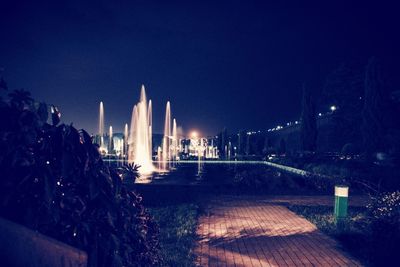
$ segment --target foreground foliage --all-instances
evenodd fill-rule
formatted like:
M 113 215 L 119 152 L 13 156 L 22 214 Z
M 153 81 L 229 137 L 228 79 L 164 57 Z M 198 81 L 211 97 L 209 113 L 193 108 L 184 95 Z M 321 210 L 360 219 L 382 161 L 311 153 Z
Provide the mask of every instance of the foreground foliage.
M 328 192 L 330 193 L 336 181 L 335 179 L 328 180 L 318 176 L 301 176 L 295 175 L 269 167 L 258 167 L 260 168 L 242 169 L 238 168 L 232 173 L 233 183 L 240 191 L 248 193 L 255 193 L 281 195 L 283 194 L 298 195 L 308 195 L 323 194 Z
M 119 174 L 104 164 L 96 146 L 92 144 L 91 137 L 83 130 L 78 131 L 71 125 L 60 124 L 60 114 L 56 107 L 51 106 L 51 124 L 47 123 L 48 119 L 48 106 L 43 103 L 36 103 L 26 91 L 21 90 L 10 94 L 10 101 L 0 100 L 0 113 L 3 119 L 0 125 L 0 215 L 88 252 L 89 256 L 89 266 L 118 266 L 153 265 L 158 263 L 158 236 L 157 229 L 144 209 L 140 196 L 129 190 L 123 185 Z
M 381 194 L 373 198 L 370 204 L 367 206 L 368 210 L 368 214 L 371 219 L 371 239 L 374 240 L 373 247 L 377 259 L 376 263 L 384 263 L 389 264 L 391 259 L 396 258 L 397 262 L 400 260 L 400 249 L 399 245 L 400 239 L 400 191 Z
M 149 212 L 160 227 L 160 248 L 164 266 L 194 266 L 194 255 L 193 251 L 197 236 L 196 237 L 197 220 L 200 209 L 196 204 L 180 204 L 163 207 L 150 208 Z
M 384 194 L 373 198 L 367 207 L 350 207 L 348 217 L 340 229 L 337 226 L 333 214 L 333 208 L 324 206 L 291 206 L 290 209 L 306 218 L 313 223 L 322 231 L 333 237 L 340 242 L 343 247 L 351 254 L 362 261 L 365 265 L 376 266 L 390 266 L 399 260 L 400 224 L 400 192 L 396 192 Z

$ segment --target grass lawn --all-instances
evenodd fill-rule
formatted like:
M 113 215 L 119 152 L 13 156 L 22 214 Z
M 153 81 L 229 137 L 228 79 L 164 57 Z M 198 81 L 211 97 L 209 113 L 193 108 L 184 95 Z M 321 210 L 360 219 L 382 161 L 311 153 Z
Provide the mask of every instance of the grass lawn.
M 156 207 L 148 208 L 148 210 L 159 226 L 160 230 L 160 244 L 162 257 L 164 266 L 194 266 L 194 261 L 195 257 L 194 252 L 194 248 L 197 237 L 196 234 L 197 222 L 201 209 L 197 204 L 191 203 L 189 204 L 176 204 L 163 207 Z
M 370 222 L 366 215 L 366 209 L 364 208 L 349 207 L 348 218 L 344 223 L 342 229 L 340 229 L 336 226 L 333 214 L 333 207 L 321 206 L 290 206 L 289 208 L 296 213 L 304 217 L 316 225 L 318 229 L 337 240 L 347 252 L 359 260 L 364 264 L 368 266 L 372 265 L 370 257 L 373 253 L 371 255 L 370 226 Z

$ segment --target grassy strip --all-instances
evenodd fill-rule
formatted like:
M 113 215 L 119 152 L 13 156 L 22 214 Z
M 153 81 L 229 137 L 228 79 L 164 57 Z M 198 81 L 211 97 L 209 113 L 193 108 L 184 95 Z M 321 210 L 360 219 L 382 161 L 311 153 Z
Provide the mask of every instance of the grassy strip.
M 348 253 L 362 262 L 365 266 L 371 266 L 371 261 L 370 257 L 371 253 L 370 229 L 370 222 L 366 215 L 366 210 L 363 208 L 349 207 L 348 219 L 344 221 L 342 228 L 338 228 L 335 222 L 333 212 L 333 207 L 321 206 L 290 206 L 289 209 L 298 214 L 304 217 L 311 222 L 316 225 L 318 229 L 337 240 Z
M 196 232 L 198 218 L 200 213 L 199 205 L 191 203 L 193 204 L 179 204 L 162 207 L 150 208 L 148 209 L 150 213 L 159 226 L 160 230 L 160 242 L 161 254 L 164 266 L 194 266 L 194 261 L 195 257 L 194 252 L 194 248 L 197 237 Z

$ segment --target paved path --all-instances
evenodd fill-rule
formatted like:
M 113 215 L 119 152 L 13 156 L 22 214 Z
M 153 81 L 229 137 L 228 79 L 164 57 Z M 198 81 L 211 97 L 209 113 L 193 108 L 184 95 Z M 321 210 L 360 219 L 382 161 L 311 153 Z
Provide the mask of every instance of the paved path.
M 259 199 L 228 198 L 224 197 L 213 200 L 207 210 L 207 215 L 200 217 L 199 221 L 198 234 L 201 238 L 196 249 L 197 264 L 201 266 L 361 266 L 359 263 L 344 253 L 335 241 L 317 230 L 316 226 L 305 219 L 300 217 L 283 206 Z

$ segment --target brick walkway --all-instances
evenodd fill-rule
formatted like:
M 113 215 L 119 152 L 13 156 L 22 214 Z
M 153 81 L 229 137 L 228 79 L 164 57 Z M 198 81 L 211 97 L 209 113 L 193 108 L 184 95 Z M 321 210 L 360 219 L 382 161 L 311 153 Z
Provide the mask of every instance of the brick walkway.
M 202 216 L 199 220 L 198 234 L 201 238 L 196 249 L 197 264 L 201 266 L 361 266 L 359 263 L 344 253 L 335 241 L 318 231 L 314 225 L 305 219 L 298 216 L 283 206 L 261 201 L 258 199 L 220 198 L 211 202 L 208 208 L 206 216 Z

